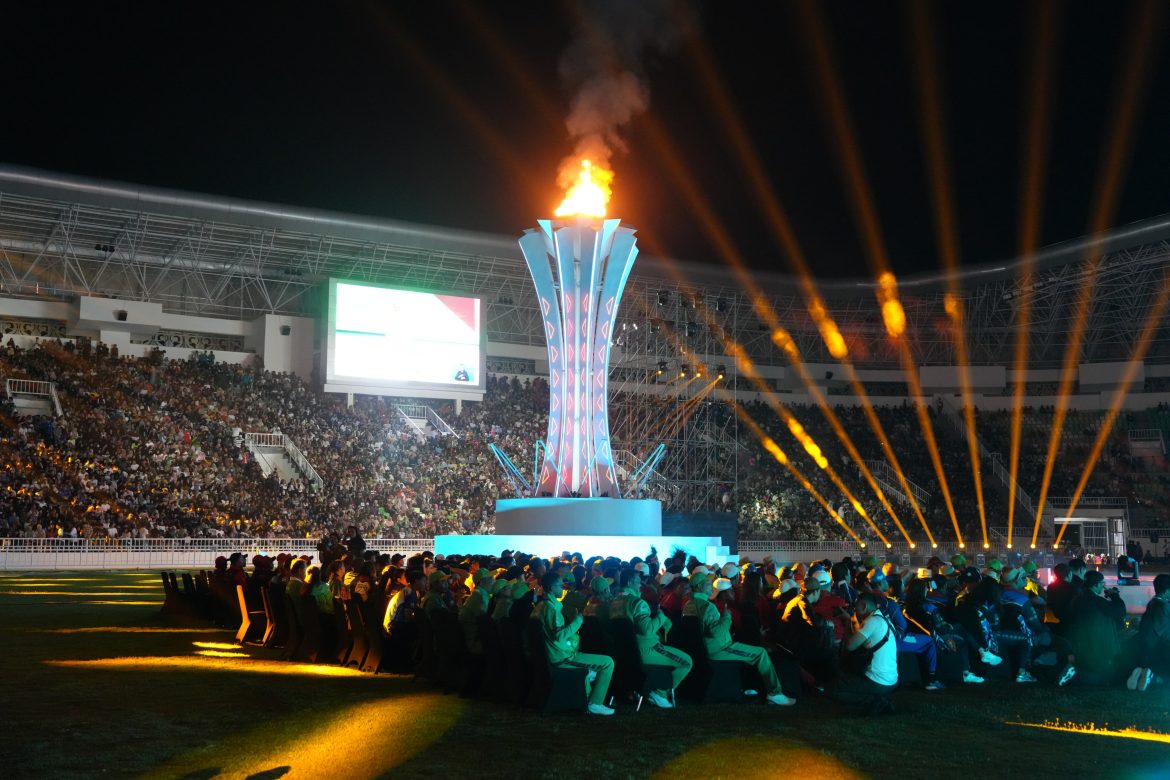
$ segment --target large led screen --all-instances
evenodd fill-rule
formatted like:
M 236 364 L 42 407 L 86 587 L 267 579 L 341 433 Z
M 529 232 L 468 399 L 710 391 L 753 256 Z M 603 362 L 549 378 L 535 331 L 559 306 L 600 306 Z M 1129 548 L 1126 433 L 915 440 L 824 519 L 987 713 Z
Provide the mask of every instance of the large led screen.
M 436 386 L 480 388 L 484 386 L 482 303 L 480 299 L 396 289 L 331 280 L 330 287 L 327 365 L 327 382 L 388 389 Z

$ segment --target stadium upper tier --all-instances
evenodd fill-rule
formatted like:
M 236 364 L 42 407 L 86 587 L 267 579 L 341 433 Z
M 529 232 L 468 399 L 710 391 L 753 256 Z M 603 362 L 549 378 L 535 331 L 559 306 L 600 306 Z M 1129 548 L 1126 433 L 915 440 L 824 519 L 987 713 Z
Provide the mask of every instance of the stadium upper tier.
M 544 345 L 532 284 L 513 235 L 496 235 L 81 178 L 0 165 L 0 286 L 7 295 L 67 298 L 82 294 L 151 301 L 172 313 L 239 318 L 267 314 L 319 316 L 321 284 L 332 277 L 483 297 L 489 341 L 510 344 Z M 1094 239 L 1079 239 L 1045 249 L 1033 259 L 1030 368 L 1051 368 L 1062 363 L 1079 291 L 1092 281 L 1093 296 L 1080 363 L 1128 360 L 1170 259 L 1170 216 L 1117 229 Z M 756 359 L 776 362 L 778 354 L 747 293 L 723 269 L 643 256 L 635 267 L 618 325 L 644 325 L 642 339 L 673 332 L 680 341 L 710 339 L 712 322 Z M 1004 365 L 1013 354 L 1025 263 L 1020 258 L 1003 264 L 968 268 L 962 274 L 970 361 L 976 365 Z M 824 283 L 820 289 L 845 338 L 855 365 L 874 368 L 899 366 L 897 351 L 886 340 L 872 280 Z M 920 365 L 953 365 L 958 362 L 945 310 L 942 276 L 930 275 L 899 279 L 915 356 Z M 834 363 L 810 319 L 796 279 L 781 274 L 755 274 L 756 282 L 809 363 Z M 1170 363 L 1170 324 L 1158 327 L 1146 363 Z M 1086 258 L 1105 253 L 1093 281 Z

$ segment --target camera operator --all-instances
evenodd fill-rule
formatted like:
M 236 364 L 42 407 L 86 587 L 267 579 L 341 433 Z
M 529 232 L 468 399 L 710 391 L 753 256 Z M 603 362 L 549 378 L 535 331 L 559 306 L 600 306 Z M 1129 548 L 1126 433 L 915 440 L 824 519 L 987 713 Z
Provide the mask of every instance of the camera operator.
M 1071 640 L 1077 661 L 1077 682 L 1085 684 L 1109 684 L 1116 676 L 1115 663 L 1120 650 L 1120 636 L 1126 613 L 1126 608 L 1117 587 L 1106 588 L 1103 574 L 1097 571 L 1089 571 L 1084 578 L 1084 589 L 1071 602 L 1068 609 L 1069 632 L 1067 636 Z

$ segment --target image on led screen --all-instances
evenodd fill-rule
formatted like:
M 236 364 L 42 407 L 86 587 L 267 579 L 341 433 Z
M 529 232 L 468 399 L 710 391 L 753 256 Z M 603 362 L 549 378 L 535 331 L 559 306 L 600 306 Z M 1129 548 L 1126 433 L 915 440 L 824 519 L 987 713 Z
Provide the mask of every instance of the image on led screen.
M 480 383 L 481 323 L 479 299 L 366 286 L 337 282 L 335 289 L 332 377 L 368 382 L 403 382 L 475 386 Z

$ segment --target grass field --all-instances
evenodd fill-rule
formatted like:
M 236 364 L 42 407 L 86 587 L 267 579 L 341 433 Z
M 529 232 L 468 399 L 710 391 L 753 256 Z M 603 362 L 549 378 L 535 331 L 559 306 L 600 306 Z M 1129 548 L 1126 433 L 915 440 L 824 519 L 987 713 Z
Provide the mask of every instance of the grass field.
M 474 774 L 496 778 L 545 776 L 646 777 L 744 777 L 761 773 L 795 773 L 799 776 L 935 778 L 974 768 L 1012 775 L 1170 779 L 1170 693 L 1163 687 L 1141 695 L 1122 690 L 1066 689 L 993 683 L 938 692 L 898 691 L 895 715 L 875 720 L 845 714 L 829 701 L 807 696 L 790 708 L 749 705 L 682 706 L 672 711 L 622 707 L 614 717 L 545 716 L 499 704 L 445 696 L 406 678 L 279 662 L 273 650 L 235 647 L 228 631 L 170 626 L 157 617 L 163 597 L 156 573 L 38 572 L 0 575 L 0 665 L 4 682 L 0 711 L 0 776 L 50 778 L 113 777 L 205 778 L 218 777 L 461 777 Z M 1034 726 L 1055 722 L 1123 732 L 1119 735 L 1058 731 Z

